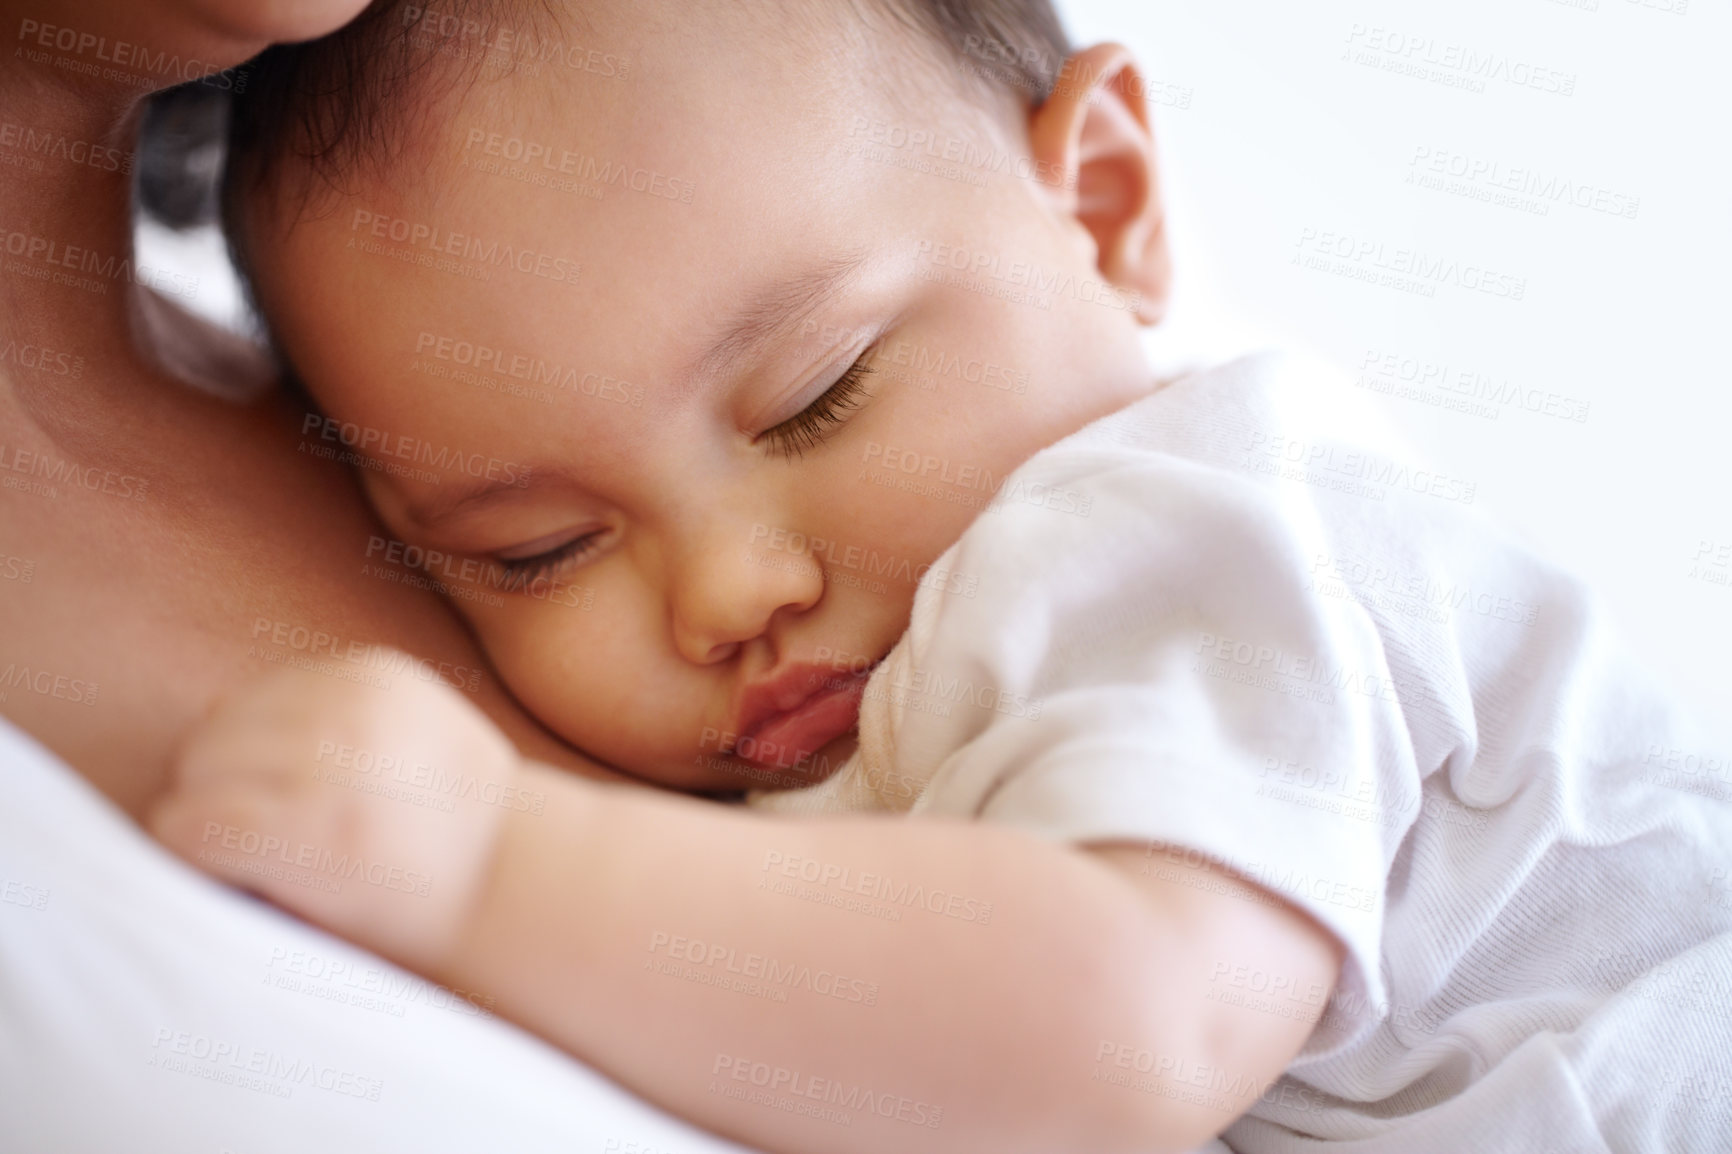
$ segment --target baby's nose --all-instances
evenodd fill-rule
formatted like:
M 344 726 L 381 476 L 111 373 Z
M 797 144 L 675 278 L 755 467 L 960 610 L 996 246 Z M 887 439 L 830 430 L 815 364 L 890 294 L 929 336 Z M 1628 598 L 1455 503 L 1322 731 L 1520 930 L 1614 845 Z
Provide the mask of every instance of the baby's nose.
M 766 634 L 779 613 L 786 617 L 810 609 L 821 597 L 825 583 L 822 568 L 811 556 L 785 548 L 771 548 L 769 538 L 756 542 L 738 537 L 730 542 L 714 537 L 684 558 L 673 578 L 669 605 L 676 648 L 684 658 L 698 664 L 715 664 L 732 658 L 743 644 Z

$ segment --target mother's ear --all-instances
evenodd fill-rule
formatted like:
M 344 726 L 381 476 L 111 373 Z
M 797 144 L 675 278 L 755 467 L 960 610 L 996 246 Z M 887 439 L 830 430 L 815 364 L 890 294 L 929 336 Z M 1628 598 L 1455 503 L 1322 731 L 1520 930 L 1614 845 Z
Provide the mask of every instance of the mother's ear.
M 1100 271 L 1114 285 L 1138 296 L 1137 318 L 1145 324 L 1156 324 L 1165 313 L 1170 293 L 1171 262 L 1159 189 L 1156 157 L 1145 106 L 1143 80 L 1127 48 L 1109 42 L 1077 52 L 1066 60 L 1050 96 L 1030 113 L 1029 140 L 1037 171 L 1053 174 L 1051 191 L 1061 210 L 1075 218 L 1094 239 Z

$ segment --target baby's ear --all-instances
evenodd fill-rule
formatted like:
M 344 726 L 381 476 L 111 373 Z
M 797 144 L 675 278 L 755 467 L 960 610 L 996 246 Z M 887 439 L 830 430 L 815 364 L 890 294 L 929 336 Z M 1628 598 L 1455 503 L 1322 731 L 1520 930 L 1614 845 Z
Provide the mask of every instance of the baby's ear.
M 1154 144 L 1146 113 L 1144 83 L 1127 47 L 1109 42 L 1077 52 L 1067 59 L 1048 98 L 1030 113 L 1029 132 L 1032 159 L 1062 211 L 1074 217 L 1095 240 L 1100 270 L 1111 283 L 1139 295 L 1138 319 L 1149 325 L 1161 320 L 1170 293 L 1171 263 L 1160 196 Z

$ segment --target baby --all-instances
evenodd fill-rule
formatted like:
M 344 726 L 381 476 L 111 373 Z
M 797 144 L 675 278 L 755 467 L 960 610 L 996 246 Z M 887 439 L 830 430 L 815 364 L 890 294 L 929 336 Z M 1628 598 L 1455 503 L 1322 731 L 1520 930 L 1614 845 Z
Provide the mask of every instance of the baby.
M 1218 1134 L 1242 1151 L 1720 1150 L 1732 1137 L 1726 992 L 1732 982 L 1732 789 L 1692 736 L 1620 662 L 1577 585 L 1467 515 L 1460 483 L 1401 465 L 1322 373 L 1283 358 L 1257 357 L 1160 387 L 1145 364 L 1138 326 L 1160 319 L 1169 273 L 1154 154 L 1135 64 L 1114 44 L 1072 53 L 1044 0 L 816 0 L 724 5 L 608 0 L 558 10 L 503 1 L 452 9 L 382 2 L 335 38 L 267 52 L 235 113 L 229 228 L 281 355 L 327 416 L 308 416 L 304 448 L 349 450 L 388 534 L 355 563 L 399 581 L 419 567 L 451 596 L 522 703 L 573 745 L 639 778 L 690 793 L 752 792 L 746 808 L 588 782 L 525 762 L 454 689 L 414 681 L 381 691 L 306 672 L 241 690 L 190 741 L 153 829 L 192 861 L 434 978 L 491 996 L 508 1016 L 683 1116 L 766 1151 L 1145 1151 L 1190 1149 Z

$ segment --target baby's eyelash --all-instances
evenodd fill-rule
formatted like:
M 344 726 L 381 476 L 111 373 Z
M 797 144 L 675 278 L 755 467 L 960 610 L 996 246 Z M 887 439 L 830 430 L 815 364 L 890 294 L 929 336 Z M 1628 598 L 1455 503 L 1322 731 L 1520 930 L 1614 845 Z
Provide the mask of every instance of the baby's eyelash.
M 495 562 L 506 575 L 503 592 L 518 592 L 561 571 L 574 566 L 595 550 L 599 531 L 580 536 L 551 550 L 529 557 L 506 560 L 496 558 Z
M 863 382 L 865 376 L 873 371 L 867 363 L 875 349 L 869 347 L 843 374 L 835 383 L 798 414 L 759 435 L 759 439 L 767 441 L 774 450 L 787 458 L 799 457 L 808 449 L 818 447 L 837 426 L 845 422 L 849 413 L 859 408 L 868 396 Z

